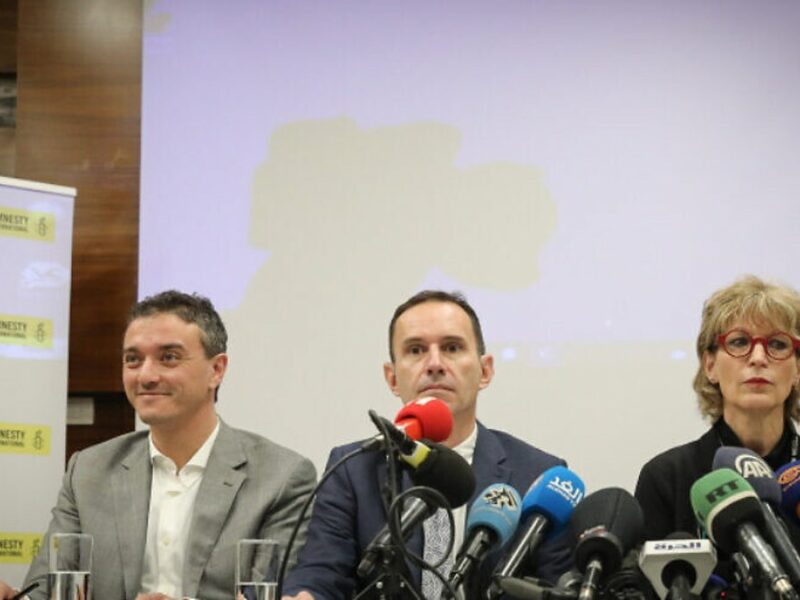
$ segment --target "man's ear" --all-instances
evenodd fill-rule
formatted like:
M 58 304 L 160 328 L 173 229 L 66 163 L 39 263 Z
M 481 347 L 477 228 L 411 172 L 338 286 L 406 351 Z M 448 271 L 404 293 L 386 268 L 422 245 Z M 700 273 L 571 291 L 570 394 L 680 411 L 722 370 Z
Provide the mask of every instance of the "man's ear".
M 481 376 L 479 389 L 484 389 L 489 385 L 494 375 L 494 366 L 493 355 L 489 354 L 486 354 L 480 357 L 481 365 Z
M 397 389 L 397 379 L 396 377 L 393 363 L 389 362 L 385 362 L 383 366 L 385 380 L 392 393 L 396 396 L 400 396 Z
M 228 355 L 225 353 L 221 353 L 212 358 L 211 366 L 213 371 L 213 373 L 211 381 L 215 389 L 219 387 L 227 369 L 228 363 Z

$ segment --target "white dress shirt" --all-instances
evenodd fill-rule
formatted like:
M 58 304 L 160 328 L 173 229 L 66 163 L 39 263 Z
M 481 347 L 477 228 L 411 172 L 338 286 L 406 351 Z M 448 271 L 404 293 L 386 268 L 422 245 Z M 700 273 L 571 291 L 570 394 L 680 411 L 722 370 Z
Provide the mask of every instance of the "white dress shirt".
M 141 586 L 142 593 L 161 593 L 173 598 L 183 598 L 182 579 L 194 504 L 211 451 L 219 431 L 219 422 L 204 443 L 180 471 L 172 460 L 161 453 L 154 445 L 151 434 L 149 438 L 149 446 L 152 465 L 151 493 Z
M 467 502 L 461 506 L 452 510 L 455 528 L 454 535 L 454 540 L 452 552 L 452 556 L 455 557 L 464 540 L 466 527 L 466 520 L 469 507 Z M 468 462 L 471 466 L 473 459 L 477 437 L 477 426 L 475 425 L 471 434 L 462 442 L 452 449 Z

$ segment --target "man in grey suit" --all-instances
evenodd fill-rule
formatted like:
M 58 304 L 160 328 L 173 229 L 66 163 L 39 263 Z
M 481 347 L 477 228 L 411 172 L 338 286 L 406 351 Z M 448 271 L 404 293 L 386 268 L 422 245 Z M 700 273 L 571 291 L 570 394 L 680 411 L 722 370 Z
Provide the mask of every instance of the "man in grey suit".
M 229 600 L 233 597 L 236 544 L 242 538 L 270 538 L 278 541 L 284 549 L 300 509 L 315 484 L 315 468 L 307 459 L 258 435 L 231 428 L 219 419 L 215 410 L 217 392 L 228 365 L 226 328 L 208 299 L 169 290 L 144 300 L 132 307 L 123 343 L 123 381 L 126 395 L 139 416 L 151 429 L 123 435 L 71 456 L 43 547 L 53 532 L 84 532 L 94 536 L 94 556 L 91 577 L 94 600 L 169 600 L 174 599 Z M 31 600 L 47 599 L 47 550 L 42 551 L 32 564 L 25 583 L 40 582 L 40 587 L 29 595 Z M 303 525 L 296 548 L 302 546 L 306 529 Z

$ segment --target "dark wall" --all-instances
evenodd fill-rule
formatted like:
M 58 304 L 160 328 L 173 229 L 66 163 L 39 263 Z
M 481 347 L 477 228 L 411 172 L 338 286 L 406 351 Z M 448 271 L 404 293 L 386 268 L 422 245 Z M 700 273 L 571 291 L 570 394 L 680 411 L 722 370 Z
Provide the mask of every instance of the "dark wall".
M 140 152 L 142 1 L 138 0 L 16 0 L 17 118 L 14 145 L 14 177 L 77 187 L 74 224 L 69 365 L 69 394 L 95 397 L 96 426 L 69 426 L 68 430 L 68 452 L 133 428 L 133 413 L 122 393 L 120 347 L 127 309 L 136 298 L 137 278 Z

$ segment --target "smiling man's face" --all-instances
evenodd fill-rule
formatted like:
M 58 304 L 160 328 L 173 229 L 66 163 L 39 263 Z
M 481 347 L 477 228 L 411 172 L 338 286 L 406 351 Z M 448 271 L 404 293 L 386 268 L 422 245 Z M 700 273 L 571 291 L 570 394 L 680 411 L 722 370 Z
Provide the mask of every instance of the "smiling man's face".
M 463 425 L 474 422 L 476 417 L 476 403 L 478 392 L 489 384 L 494 373 L 491 355 L 479 355 L 475 336 L 469 316 L 460 306 L 451 302 L 431 300 L 413 306 L 400 315 L 395 324 L 392 342 L 394 362 L 384 364 L 384 374 L 390 389 L 406 403 L 423 396 L 433 396 L 445 401 L 453 414 L 455 423 Z
M 206 356 L 201 340 L 201 331 L 196 324 L 185 322 L 173 313 L 161 313 L 136 319 L 129 324 L 124 337 L 123 348 L 123 382 L 127 397 L 143 422 L 154 427 L 162 426 L 170 429 L 189 427 L 202 412 L 213 411 L 214 393 L 221 382 L 227 365 L 227 355 L 222 353 L 212 357 Z

